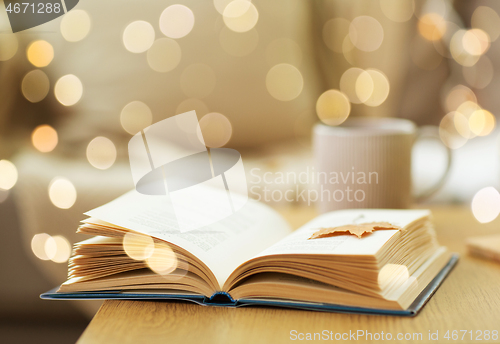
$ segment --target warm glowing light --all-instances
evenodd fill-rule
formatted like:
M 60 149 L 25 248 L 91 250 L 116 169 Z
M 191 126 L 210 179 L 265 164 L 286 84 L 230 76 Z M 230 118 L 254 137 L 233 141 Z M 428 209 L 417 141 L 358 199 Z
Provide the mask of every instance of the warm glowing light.
M 68 209 L 72 207 L 76 201 L 77 196 L 77 192 L 72 182 L 65 178 L 61 177 L 56 177 L 50 182 L 49 187 L 49 197 L 52 203 L 57 207 L 63 209 Z
M 181 114 L 190 111 L 194 110 L 199 118 L 203 116 L 209 112 L 209 110 L 207 106 L 202 100 L 194 98 L 188 98 L 183 101 L 177 106 L 175 114 Z
M 463 85 L 458 85 L 451 89 L 446 98 L 445 103 L 445 107 L 448 112 L 457 110 L 460 105 L 467 101 L 471 101 L 472 102 L 477 103 L 477 99 L 473 91 L 469 88 Z
M 87 12 L 83 10 L 74 9 L 63 15 L 60 26 L 61 33 L 65 40 L 71 42 L 75 42 L 79 41 L 83 39 L 89 34 L 91 26 L 91 21 L 89 16 Z
M 228 4 L 232 2 L 234 0 L 213 0 L 214 6 L 218 12 L 222 15 L 224 14 L 224 11 Z M 251 0 L 246 0 L 249 1 Z
M 232 125 L 227 117 L 219 113 L 212 112 L 214 113 L 209 113 L 202 117 L 199 122 L 199 129 L 202 132 L 198 132 L 198 136 L 202 135 L 206 146 L 211 148 L 215 148 L 224 146 L 230 139 L 232 134 Z
M 134 135 L 145 128 L 151 125 L 153 119 L 151 110 L 145 103 L 138 101 L 132 101 L 126 105 L 122 110 L 120 116 L 120 121 L 123 128 L 126 131 L 130 134 Z
M 475 137 L 475 136 L 470 130 L 468 117 L 467 117 L 463 114 L 457 111 L 454 116 L 453 121 L 456 131 L 463 137 L 467 139 L 469 139 Z
M 190 33 L 193 28 L 195 20 L 193 12 L 188 7 L 178 4 L 167 7 L 161 14 L 159 23 L 161 32 L 168 37 L 176 39 L 181 38 L 185 36 Z
M 464 47 L 464 43 L 468 45 L 471 38 L 476 36 L 468 34 L 468 38 L 464 40 L 465 35 L 468 31 L 462 29 L 455 32 L 451 39 L 450 44 L 450 51 L 453 58 L 456 62 L 464 66 L 471 66 L 475 64 L 479 59 L 480 55 L 474 55 L 469 53 L 468 50 L 472 50 L 476 49 L 471 46 L 470 45 L 467 49 Z
M 147 51 L 152 45 L 155 39 L 155 32 L 153 26 L 149 22 L 143 21 L 135 21 L 126 26 L 122 37 L 125 48 L 129 51 L 133 53 L 141 53 Z
M 7 190 L 11 189 L 16 183 L 18 179 L 18 173 L 17 169 L 13 163 L 7 160 L 3 159 L 1 160 L 0 161 L 0 189 Z
M 172 272 L 177 268 L 178 264 L 178 260 L 176 255 L 173 251 L 168 245 L 164 244 L 155 244 L 153 253 L 151 257 L 147 258 L 146 262 L 151 270 L 158 274 L 164 275 L 168 274 Z
M 215 87 L 216 83 L 216 77 L 214 72 L 212 68 L 204 64 L 192 64 L 184 69 L 181 75 L 180 80 L 180 85 L 182 90 L 186 96 L 194 98 L 201 98 L 205 97 L 211 93 Z
M 405 22 L 409 20 L 413 16 L 415 5 L 413 0 L 380 0 L 380 6 L 385 16 L 391 20 L 397 22 Z
M 488 86 L 492 80 L 494 75 L 494 70 L 493 65 L 490 60 L 487 56 L 483 55 L 473 66 L 463 66 L 462 69 L 463 75 L 468 84 L 472 86 L 477 89 L 482 89 Z
M 478 6 L 474 11 L 471 18 L 471 26 L 482 30 L 488 34 L 491 40 L 491 41 L 495 41 L 500 35 L 500 18 L 496 11 L 489 7 L 485 6 Z
M 62 263 L 67 262 L 71 254 L 71 246 L 68 240 L 64 237 L 60 235 L 56 235 L 58 236 L 53 236 L 48 238 L 45 242 L 44 249 L 47 257 L 54 262 L 58 263 Z
M 378 283 L 381 289 L 388 288 L 386 287 L 396 288 L 400 287 L 408 281 L 409 277 L 409 272 L 407 267 L 403 265 L 395 264 L 385 264 L 379 272 L 378 277 Z
M 6 61 L 13 57 L 16 53 L 18 50 L 18 42 L 17 38 L 14 34 L 6 32 L 2 32 L 0 35 L 0 47 L 2 47 L 0 50 L 0 61 Z
M 96 168 L 104 170 L 110 168 L 114 163 L 116 159 L 117 153 L 116 148 L 112 141 L 105 137 L 99 136 L 95 138 L 88 144 L 86 152 L 87 158 L 90 164 Z
M 55 129 L 48 125 L 41 125 L 36 127 L 32 134 L 31 138 L 32 140 L 33 146 L 37 149 L 42 152 L 49 152 L 53 150 L 57 145 L 58 141 L 58 137 L 57 133 Z
M 350 113 L 351 106 L 350 105 L 349 100 L 345 94 L 337 90 L 332 90 L 325 91 L 318 99 L 316 105 L 316 111 L 318 116 L 323 123 L 334 126 L 342 123 L 346 120 Z
M 461 135 L 458 131 L 456 127 L 457 122 L 461 128 L 465 128 L 465 125 L 469 124 L 464 124 L 463 117 L 468 122 L 466 118 L 462 114 L 455 112 L 451 112 L 444 116 L 440 123 L 439 130 L 439 134 L 442 141 L 446 146 L 452 149 L 457 149 L 464 145 L 468 140 L 468 139 Z M 459 119 L 455 121 L 456 117 Z
M 360 99 L 358 95 L 358 90 L 361 96 L 366 97 L 364 100 L 367 100 L 371 93 L 369 94 L 363 93 L 362 86 L 371 86 L 364 83 L 369 77 L 371 80 L 370 74 L 363 70 L 359 68 L 354 67 L 349 69 L 342 74 L 340 81 L 340 89 L 348 98 L 351 103 L 359 104 L 363 102 L 363 99 Z M 362 75 L 362 80 L 357 87 L 358 78 Z M 373 90 L 373 83 L 370 89 Z M 359 86 L 359 90 L 357 88 Z M 365 91 L 369 91 L 369 89 Z
M 48 76 L 44 72 L 40 70 L 34 70 L 27 73 L 24 77 L 21 84 L 21 90 L 25 98 L 29 101 L 33 103 L 39 102 L 44 99 L 47 95 L 50 89 L 50 84 Z
M 31 241 L 31 247 L 32 251 L 36 257 L 42 260 L 50 260 L 50 259 L 47 255 L 45 249 L 45 245 L 48 240 L 51 239 L 51 236 L 45 233 L 41 233 L 34 235 Z
M 249 54 L 254 51 L 258 44 L 259 38 L 257 31 L 254 29 L 242 33 L 238 33 L 231 30 L 226 27 L 223 27 L 220 32 L 219 39 L 222 48 L 230 55 L 238 57 L 245 56 Z
M 324 24 L 322 33 L 323 35 L 323 40 L 327 47 L 333 51 L 339 53 L 343 53 L 343 47 L 344 39 L 348 36 L 350 23 L 347 19 L 341 18 L 334 18 L 329 20 Z
M 136 233 L 128 232 L 123 238 L 123 248 L 127 255 L 131 258 L 137 260 L 144 260 L 151 257 L 153 253 L 155 246 L 153 239 L 150 236 Z
M 479 136 L 487 136 L 492 132 L 495 127 L 496 123 L 495 117 L 489 111 L 482 109 L 478 109 L 472 113 L 472 114 L 469 118 L 469 126 L 471 131 L 475 134 Z
M 473 198 L 471 206 L 474 217 L 481 223 L 487 223 L 493 221 L 499 215 L 500 211 L 500 195 L 498 191 L 493 187 L 485 187 L 477 192 Z
M 366 105 L 374 107 L 381 105 L 387 98 L 389 94 L 390 90 L 390 84 L 388 79 L 386 75 L 380 71 L 373 69 L 367 69 L 366 72 L 370 75 L 373 85 L 373 90 L 369 96 L 364 102 Z M 359 82 L 359 77 L 357 82 Z
M 443 17 L 439 14 L 435 13 L 425 13 L 420 19 L 418 23 L 418 28 L 419 32 L 422 36 L 428 40 L 432 41 L 436 41 L 441 39 L 446 32 L 446 22 Z
M 374 89 L 374 84 L 373 80 L 371 76 L 367 71 L 363 71 L 358 77 L 355 84 L 355 90 L 357 98 L 363 103 L 364 103 L 370 98 L 373 93 Z
M 273 66 L 281 63 L 285 63 L 293 65 L 298 67 L 302 62 L 302 50 L 298 44 L 294 40 L 287 38 L 280 38 L 274 40 L 270 42 L 266 49 L 266 60 L 269 65 Z
M 374 51 L 378 49 L 381 45 L 383 41 L 384 37 L 384 31 L 382 26 L 375 18 L 368 16 L 360 16 L 353 19 L 350 25 L 349 30 L 349 36 L 354 46 L 363 51 L 368 52 Z
M 342 53 L 345 59 L 349 64 L 354 65 L 355 65 L 356 61 L 355 61 L 353 52 L 355 47 L 352 42 L 349 36 L 346 36 L 343 41 L 342 46 Z
M 181 59 L 181 49 L 179 45 L 175 40 L 168 38 L 162 38 L 155 41 L 147 53 L 147 57 L 148 63 L 151 69 L 158 72 L 167 72 L 172 70 L 177 67 Z
M 245 32 L 250 30 L 255 27 L 258 20 L 259 14 L 255 6 L 251 2 L 243 0 L 234 0 L 229 3 L 225 8 L 223 14 L 223 20 L 226 26 L 230 29 L 236 32 Z
M 44 67 L 50 64 L 54 57 L 54 50 L 51 44 L 46 41 L 42 40 L 38 40 L 31 43 L 27 50 L 27 58 L 34 66 L 39 67 Z
M 266 86 L 269 93 L 276 99 L 283 101 L 289 101 L 298 97 L 302 91 L 304 83 L 301 72 L 294 66 L 289 64 L 281 63 L 271 68 L 267 74 L 266 79 Z
M 71 106 L 77 103 L 81 98 L 83 94 L 83 86 L 79 78 L 74 75 L 70 74 L 62 77 L 57 81 L 54 90 L 56 99 L 62 104 L 66 106 Z
M 484 54 L 489 48 L 490 44 L 490 39 L 486 32 L 482 30 L 478 29 L 470 29 L 465 32 L 462 38 L 462 44 L 465 51 L 470 54 L 476 56 Z

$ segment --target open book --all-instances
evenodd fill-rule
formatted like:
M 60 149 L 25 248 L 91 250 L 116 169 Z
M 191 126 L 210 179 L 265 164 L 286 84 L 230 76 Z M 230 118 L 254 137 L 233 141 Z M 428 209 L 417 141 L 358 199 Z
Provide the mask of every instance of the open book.
M 278 213 L 264 204 L 251 200 L 235 214 L 217 223 L 198 230 L 182 233 L 175 227 L 175 219 L 168 209 L 168 198 L 143 195 L 132 191 L 109 203 L 86 213 L 88 217 L 78 229 L 78 233 L 89 234 L 93 237 L 76 244 L 69 265 L 69 279 L 56 291 L 43 294 L 44 298 L 80 298 L 185 299 L 204 304 L 245 305 L 254 304 L 277 305 L 300 308 L 396 314 L 414 314 L 430 296 L 444 278 L 456 260 L 448 250 L 437 243 L 428 210 L 394 210 L 360 209 L 336 211 L 317 217 L 294 232 Z M 401 228 L 378 230 L 360 237 L 346 233 L 310 240 L 313 233 L 322 228 L 369 222 L 387 222 Z

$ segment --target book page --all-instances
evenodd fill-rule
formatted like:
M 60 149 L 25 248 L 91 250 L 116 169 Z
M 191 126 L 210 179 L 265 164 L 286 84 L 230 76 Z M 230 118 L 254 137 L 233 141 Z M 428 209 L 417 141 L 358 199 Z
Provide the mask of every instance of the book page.
M 251 199 L 240 210 L 228 217 L 214 224 L 199 229 L 186 232 L 180 232 L 175 215 L 167 196 L 158 196 L 144 195 L 133 190 L 109 203 L 84 214 L 109 223 L 164 240 L 181 247 L 193 254 L 206 264 L 216 277 L 221 286 L 236 267 L 286 236 L 291 232 L 289 225 L 277 212 L 265 205 Z
M 309 240 L 313 233 L 317 231 L 321 228 L 330 227 L 336 227 L 350 224 L 376 222 L 388 222 L 399 227 L 403 228 L 418 220 L 430 215 L 429 210 L 407 210 L 363 209 L 354 209 L 331 212 L 318 217 L 309 222 L 296 231 L 277 243 L 263 251 L 258 256 L 285 254 L 317 254 L 340 255 L 373 255 L 399 230 L 377 230 L 370 234 L 366 234 L 361 238 L 349 234 Z

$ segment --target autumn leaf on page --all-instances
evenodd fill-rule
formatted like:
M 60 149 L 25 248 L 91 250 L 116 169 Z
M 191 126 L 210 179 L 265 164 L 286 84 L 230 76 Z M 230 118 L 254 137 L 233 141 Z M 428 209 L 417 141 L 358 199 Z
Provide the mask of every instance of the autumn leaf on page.
M 314 233 L 309 239 L 314 239 L 330 237 L 335 235 L 342 234 L 347 232 L 360 238 L 366 233 L 371 233 L 375 230 L 384 230 L 395 229 L 399 230 L 401 228 L 391 224 L 387 222 L 372 222 L 370 223 L 356 224 L 352 224 L 336 227 L 330 227 L 322 228 Z

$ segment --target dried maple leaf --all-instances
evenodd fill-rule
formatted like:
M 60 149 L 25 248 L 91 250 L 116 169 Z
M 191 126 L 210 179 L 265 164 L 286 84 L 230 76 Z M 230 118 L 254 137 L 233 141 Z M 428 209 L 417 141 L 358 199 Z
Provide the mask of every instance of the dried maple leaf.
M 313 239 L 329 237 L 339 234 L 347 232 L 351 234 L 355 235 L 359 238 L 361 238 L 363 234 L 372 232 L 376 230 L 400 229 L 400 227 L 391 224 L 387 222 L 370 222 L 372 223 L 355 224 L 351 224 L 337 227 L 333 227 L 321 228 L 312 235 L 309 239 Z

